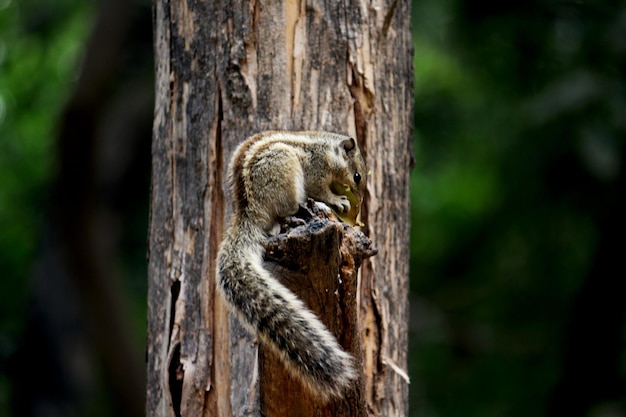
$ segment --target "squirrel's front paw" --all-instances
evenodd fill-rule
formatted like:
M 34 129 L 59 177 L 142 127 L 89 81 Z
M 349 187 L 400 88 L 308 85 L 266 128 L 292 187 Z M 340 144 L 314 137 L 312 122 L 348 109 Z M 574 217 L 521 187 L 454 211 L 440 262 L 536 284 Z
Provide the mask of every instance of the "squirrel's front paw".
M 345 213 L 349 212 L 351 205 L 349 200 L 346 196 L 340 195 L 342 196 L 336 196 L 336 198 L 331 203 L 334 207 L 339 213 Z

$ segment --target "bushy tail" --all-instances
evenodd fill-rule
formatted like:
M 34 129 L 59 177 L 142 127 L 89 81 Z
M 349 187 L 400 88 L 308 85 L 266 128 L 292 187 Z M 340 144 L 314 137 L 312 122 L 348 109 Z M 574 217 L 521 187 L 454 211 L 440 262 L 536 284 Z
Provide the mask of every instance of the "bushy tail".
M 217 272 L 219 289 L 232 310 L 251 328 L 258 334 L 261 343 L 275 351 L 291 374 L 299 379 L 315 394 L 324 400 L 341 395 L 345 389 L 356 377 L 352 357 L 342 349 L 334 337 L 314 314 L 289 290 L 274 278 L 262 265 L 263 245 L 264 236 L 256 226 L 243 222 L 228 229 L 218 256 Z

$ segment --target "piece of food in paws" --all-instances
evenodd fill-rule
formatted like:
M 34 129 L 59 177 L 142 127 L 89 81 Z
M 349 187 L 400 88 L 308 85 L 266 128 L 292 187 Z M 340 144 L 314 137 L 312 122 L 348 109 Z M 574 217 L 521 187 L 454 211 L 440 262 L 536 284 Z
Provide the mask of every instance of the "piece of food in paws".
M 331 189 L 334 193 L 339 195 L 343 195 L 347 197 L 350 203 L 350 208 L 348 212 L 344 213 L 340 213 L 333 207 L 333 211 L 341 220 L 350 225 L 364 226 L 364 224 L 357 220 L 360 210 L 360 203 L 361 205 L 360 197 L 355 194 L 351 189 L 349 185 L 333 182 L 331 185 Z

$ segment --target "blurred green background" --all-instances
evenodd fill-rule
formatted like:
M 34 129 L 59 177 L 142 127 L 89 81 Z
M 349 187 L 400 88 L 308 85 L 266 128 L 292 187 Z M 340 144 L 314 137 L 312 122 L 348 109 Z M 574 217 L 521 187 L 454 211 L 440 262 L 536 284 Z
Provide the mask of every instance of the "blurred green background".
M 626 4 L 616 1 L 529 1 L 499 2 L 448 0 L 413 1 L 416 166 L 411 177 L 410 411 L 412 416 L 567 416 L 626 417 L 626 307 L 624 174 L 626 123 Z M 147 0 L 95 2 L 73 0 L 0 0 L 0 416 L 81 416 L 138 415 L 143 399 L 128 407 L 129 398 L 143 396 L 143 369 L 124 368 L 127 363 L 143 363 L 146 301 L 146 251 L 153 75 L 150 4 Z M 82 251 L 93 257 L 91 264 L 64 263 L 62 253 Z M 71 272 L 87 270 L 88 280 L 77 280 Z M 89 328 L 117 329 L 103 337 Z M 128 383 L 119 382 L 120 369 Z M 90 244 L 81 248 L 85 235 Z

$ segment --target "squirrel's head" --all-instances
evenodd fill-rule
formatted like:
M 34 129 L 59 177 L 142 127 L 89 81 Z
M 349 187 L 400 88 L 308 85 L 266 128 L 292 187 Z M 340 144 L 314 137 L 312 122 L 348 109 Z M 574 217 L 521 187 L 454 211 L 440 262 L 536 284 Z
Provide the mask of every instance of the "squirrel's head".
M 362 201 L 366 188 L 368 175 L 364 161 L 355 139 L 344 135 L 341 139 L 337 150 L 346 163 L 345 168 L 342 170 L 340 178 L 336 178 L 331 185 L 331 190 L 337 194 L 346 196 L 350 202 L 351 206 L 350 210 L 346 213 L 338 214 L 341 219 L 347 223 L 353 225 L 364 225 L 357 220 L 360 210 Z

